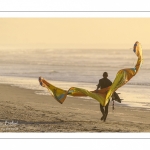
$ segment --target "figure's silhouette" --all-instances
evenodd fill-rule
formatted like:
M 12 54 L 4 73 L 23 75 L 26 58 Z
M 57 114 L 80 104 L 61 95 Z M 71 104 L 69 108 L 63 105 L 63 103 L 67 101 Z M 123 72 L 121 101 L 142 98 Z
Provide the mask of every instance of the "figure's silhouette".
M 106 72 L 103 73 L 103 78 L 99 80 L 99 82 L 97 86 L 97 87 L 96 91 L 97 90 L 100 88 L 101 89 L 106 88 L 112 85 L 112 82 L 106 77 L 108 77 L 108 73 Z M 109 101 L 105 107 L 103 107 L 100 103 L 100 110 L 102 114 L 101 120 L 106 121 L 107 115 L 108 115 L 108 111 Z

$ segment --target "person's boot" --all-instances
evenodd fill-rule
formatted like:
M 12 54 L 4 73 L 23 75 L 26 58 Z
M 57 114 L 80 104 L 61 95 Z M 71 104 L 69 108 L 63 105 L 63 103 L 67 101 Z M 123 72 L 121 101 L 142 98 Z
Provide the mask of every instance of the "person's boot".
M 106 115 L 104 115 L 103 121 L 105 122 L 107 117 L 107 113 Z
M 104 114 L 101 118 L 102 121 L 104 118 Z
M 105 116 L 105 113 L 103 113 L 103 117 L 102 115 L 101 120 L 104 120 Z

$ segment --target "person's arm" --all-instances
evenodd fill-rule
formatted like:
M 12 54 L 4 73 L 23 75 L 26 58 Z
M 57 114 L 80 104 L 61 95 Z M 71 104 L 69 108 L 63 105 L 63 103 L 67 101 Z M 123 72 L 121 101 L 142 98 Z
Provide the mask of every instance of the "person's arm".
M 110 80 L 110 82 L 112 86 L 112 82 Z
M 111 87 L 112 83 L 109 79 L 109 84 Z

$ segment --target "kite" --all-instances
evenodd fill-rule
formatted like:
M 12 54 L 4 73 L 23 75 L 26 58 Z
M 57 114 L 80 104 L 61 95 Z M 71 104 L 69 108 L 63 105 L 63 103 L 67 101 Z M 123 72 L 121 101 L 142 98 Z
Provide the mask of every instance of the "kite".
M 62 104 L 65 100 L 67 96 L 67 95 L 72 96 L 88 96 L 98 101 L 102 106 L 106 106 L 112 96 L 116 101 L 121 102 L 121 100 L 118 95 L 115 91 L 119 88 L 126 84 L 132 77 L 136 75 L 141 65 L 143 59 L 142 58 L 142 49 L 141 45 L 138 41 L 134 44 L 133 51 L 136 55 L 138 57 L 137 62 L 134 68 L 130 68 L 124 69 L 119 70 L 114 81 L 113 81 L 112 85 L 106 88 L 96 91 L 88 91 L 88 90 L 76 87 L 72 87 L 68 90 L 64 90 L 53 85 L 41 77 L 39 77 L 39 82 L 41 86 L 46 87 L 51 94 L 58 102 Z

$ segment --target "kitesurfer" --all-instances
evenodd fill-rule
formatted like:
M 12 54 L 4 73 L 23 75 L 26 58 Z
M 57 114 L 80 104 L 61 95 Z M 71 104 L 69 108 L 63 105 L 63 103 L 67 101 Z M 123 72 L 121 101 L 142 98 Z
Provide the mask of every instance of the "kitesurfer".
M 101 89 L 106 88 L 112 85 L 112 82 L 106 77 L 108 77 L 108 73 L 106 72 L 103 73 L 103 78 L 99 80 L 99 83 L 98 83 L 96 91 L 100 88 Z M 103 107 L 100 103 L 100 110 L 102 114 L 101 120 L 106 121 L 107 115 L 108 115 L 108 111 L 109 101 L 105 107 Z

